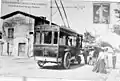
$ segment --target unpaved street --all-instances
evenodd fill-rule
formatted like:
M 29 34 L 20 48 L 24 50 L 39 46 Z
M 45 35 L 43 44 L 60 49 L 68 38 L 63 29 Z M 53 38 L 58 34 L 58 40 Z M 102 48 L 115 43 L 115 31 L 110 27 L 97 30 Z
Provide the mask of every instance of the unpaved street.
M 0 56 L 0 75 L 3 76 L 15 76 L 19 77 L 23 76 L 28 77 L 46 78 L 51 79 L 51 78 L 56 79 L 54 78 L 59 79 L 69 79 L 82 80 L 80 79 L 85 80 L 93 80 L 98 81 L 102 79 L 103 80 L 107 79 L 107 78 L 110 73 L 112 69 L 108 69 L 108 74 L 104 74 L 96 73 L 92 72 L 93 66 L 81 64 L 82 65 L 72 64 L 70 69 L 66 70 L 56 66 L 55 64 L 46 64 L 44 68 L 40 69 L 36 63 L 37 62 L 33 59 L 35 58 L 18 58 L 10 56 Z

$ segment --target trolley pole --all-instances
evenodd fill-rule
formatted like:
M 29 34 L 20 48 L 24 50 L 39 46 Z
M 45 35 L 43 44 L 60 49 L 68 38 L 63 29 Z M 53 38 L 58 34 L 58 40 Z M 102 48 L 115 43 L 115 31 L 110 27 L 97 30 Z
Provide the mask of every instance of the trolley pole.
M 52 0 L 50 0 L 50 26 L 52 26 Z

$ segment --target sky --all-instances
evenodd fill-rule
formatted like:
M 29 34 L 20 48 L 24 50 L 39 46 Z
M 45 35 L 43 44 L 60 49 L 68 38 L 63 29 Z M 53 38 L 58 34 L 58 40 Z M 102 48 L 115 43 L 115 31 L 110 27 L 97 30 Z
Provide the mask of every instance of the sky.
M 71 28 L 79 33 L 83 33 L 82 34 L 86 31 L 84 30 L 95 31 L 101 29 L 101 31 L 105 29 L 108 25 L 104 24 L 93 24 L 93 3 L 91 2 L 92 0 L 62 0 L 63 4 L 64 5 L 68 20 L 70 27 Z M 39 16 L 43 16 L 47 18 L 47 20 L 50 20 L 51 16 L 50 18 L 50 0 L 2 0 L 2 7 L 1 14 L 2 16 L 15 11 L 21 11 L 34 15 Z M 52 22 L 53 22 L 59 25 L 64 25 L 64 24 L 61 17 L 56 5 L 54 1 L 55 0 L 52 0 L 52 6 L 55 8 L 52 8 Z M 65 16 L 65 15 L 62 8 L 60 8 L 60 10 L 61 12 L 66 26 L 68 26 L 67 23 Z M 20 4 L 16 4 L 10 3 L 11 1 L 14 2 L 19 1 L 20 3 Z M 58 5 L 61 6 L 59 0 L 57 0 Z M 22 4 L 21 3 L 25 2 L 23 3 L 30 3 L 28 4 Z M 98 0 L 93 0 L 94 1 L 100 1 Z M 111 1 L 109 0 L 103 0 L 106 1 Z M 32 3 L 34 4 L 31 4 Z

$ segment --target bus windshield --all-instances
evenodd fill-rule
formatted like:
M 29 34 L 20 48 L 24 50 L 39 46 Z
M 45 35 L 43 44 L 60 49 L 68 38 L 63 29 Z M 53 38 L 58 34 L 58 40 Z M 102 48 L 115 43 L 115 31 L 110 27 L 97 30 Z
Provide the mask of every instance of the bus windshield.
M 42 44 L 58 44 L 58 32 L 56 31 L 42 31 L 40 32 L 35 32 L 34 44 L 39 44 L 37 45 Z
M 42 39 L 41 37 L 42 41 L 42 44 L 57 44 L 58 42 L 58 32 L 47 31 L 43 31 L 42 34 Z
M 52 32 L 50 31 L 45 31 L 44 33 L 43 31 L 44 39 L 44 44 L 51 44 L 52 42 Z

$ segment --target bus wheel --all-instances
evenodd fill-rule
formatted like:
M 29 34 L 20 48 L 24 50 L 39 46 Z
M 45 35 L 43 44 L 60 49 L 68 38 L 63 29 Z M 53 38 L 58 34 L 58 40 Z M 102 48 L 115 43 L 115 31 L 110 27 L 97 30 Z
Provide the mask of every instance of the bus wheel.
M 41 68 L 43 67 L 44 63 L 41 61 L 37 61 L 38 66 Z
M 76 56 L 78 57 L 76 58 L 78 62 L 78 64 L 81 64 L 81 57 L 80 56 Z
M 70 67 L 70 62 L 71 54 L 68 52 L 66 52 L 64 56 L 63 62 L 63 66 L 65 69 L 69 69 Z

